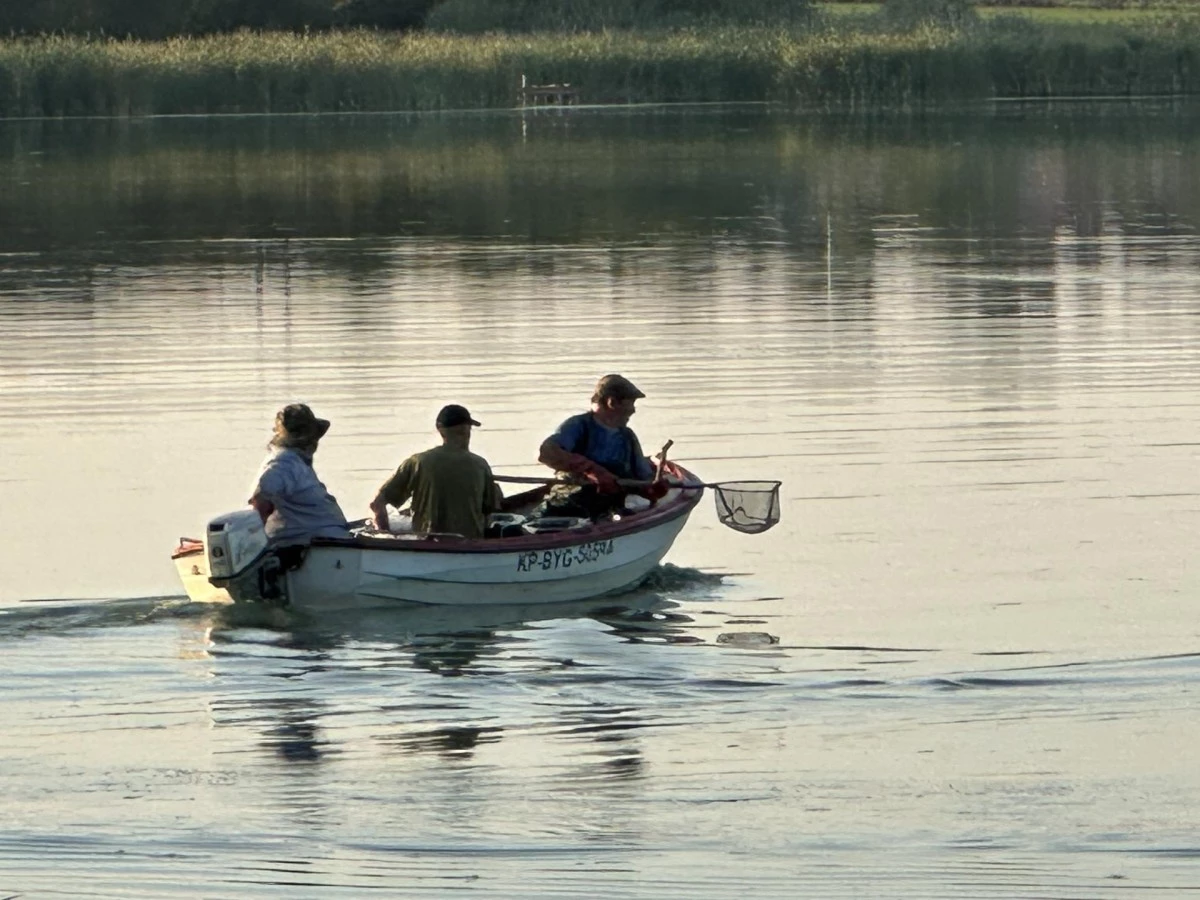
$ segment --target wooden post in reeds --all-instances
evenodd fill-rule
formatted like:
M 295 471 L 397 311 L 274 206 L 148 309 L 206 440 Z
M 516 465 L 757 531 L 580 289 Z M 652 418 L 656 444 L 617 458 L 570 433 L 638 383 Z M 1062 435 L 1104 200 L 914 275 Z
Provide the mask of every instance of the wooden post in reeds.
M 831 211 L 827 210 L 826 223 L 826 233 L 827 279 L 827 300 L 832 300 L 832 226 Z
M 550 105 L 561 107 L 578 104 L 579 90 L 568 83 L 560 83 L 537 85 L 529 85 L 526 77 L 523 73 L 521 77 L 520 102 L 521 109 L 529 105 L 534 107 Z

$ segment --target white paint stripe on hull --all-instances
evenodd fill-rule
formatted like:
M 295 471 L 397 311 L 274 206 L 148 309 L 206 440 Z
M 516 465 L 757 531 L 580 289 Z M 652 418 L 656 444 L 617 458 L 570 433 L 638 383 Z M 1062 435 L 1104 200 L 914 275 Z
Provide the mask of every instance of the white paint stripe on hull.
M 512 605 L 536 603 L 560 603 L 600 596 L 630 589 L 645 579 L 665 554 L 665 550 L 622 566 L 591 575 L 539 584 L 535 589 L 526 584 L 503 583 L 483 584 L 466 584 L 443 581 L 411 579 L 382 579 L 361 585 L 350 597 L 334 599 L 334 604 L 345 605 L 388 605 L 400 602 L 453 606 Z M 306 601 L 294 605 L 306 610 L 330 608 L 328 600 Z

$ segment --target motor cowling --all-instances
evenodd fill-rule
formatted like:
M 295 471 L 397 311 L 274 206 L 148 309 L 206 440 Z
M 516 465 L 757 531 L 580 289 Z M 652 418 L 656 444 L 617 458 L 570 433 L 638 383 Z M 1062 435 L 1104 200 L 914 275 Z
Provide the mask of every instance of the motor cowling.
M 267 551 L 268 541 L 261 516 L 256 510 L 248 509 L 227 514 L 214 519 L 209 523 L 205 542 L 211 583 L 217 584 L 236 577 L 256 564 Z

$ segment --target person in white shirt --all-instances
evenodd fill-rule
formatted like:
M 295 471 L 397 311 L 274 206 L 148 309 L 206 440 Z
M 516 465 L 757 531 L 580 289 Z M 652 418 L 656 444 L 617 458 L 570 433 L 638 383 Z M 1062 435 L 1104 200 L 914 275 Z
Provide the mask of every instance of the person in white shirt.
M 306 544 L 314 537 L 348 537 L 347 520 L 337 502 L 317 476 L 313 467 L 313 456 L 320 440 L 330 428 L 329 420 L 317 418 L 307 404 L 297 403 L 284 406 L 276 415 L 273 436 L 268 446 L 270 452 L 260 468 L 249 502 L 263 518 L 266 533 L 273 546 Z

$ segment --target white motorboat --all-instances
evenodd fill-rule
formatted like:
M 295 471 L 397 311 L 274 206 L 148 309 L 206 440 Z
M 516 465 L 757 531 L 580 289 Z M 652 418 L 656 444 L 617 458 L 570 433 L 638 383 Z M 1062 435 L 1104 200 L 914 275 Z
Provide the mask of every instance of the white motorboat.
M 706 488 L 686 468 L 666 463 L 672 485 L 667 494 L 645 509 L 596 522 L 586 519 L 535 519 L 527 516 L 548 489 L 544 486 L 508 499 L 505 512 L 495 517 L 507 536 L 472 539 L 451 535 L 376 532 L 364 522 L 354 523 L 349 538 L 314 539 L 307 547 L 269 548 L 258 512 L 249 509 L 224 515 L 209 523 L 204 540 L 183 538 L 172 555 L 189 597 L 194 601 L 257 602 L 285 605 L 304 611 L 375 607 L 408 603 L 463 606 L 470 605 L 560 603 L 622 592 L 640 584 L 666 555 Z

